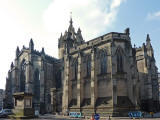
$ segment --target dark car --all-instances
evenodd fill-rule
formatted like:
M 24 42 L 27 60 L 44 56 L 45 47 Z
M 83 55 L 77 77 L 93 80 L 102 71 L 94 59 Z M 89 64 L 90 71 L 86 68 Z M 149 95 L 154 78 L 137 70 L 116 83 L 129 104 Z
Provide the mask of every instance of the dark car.
M 12 110 L 10 109 L 2 109 L 0 112 L 0 117 L 2 118 L 3 117 L 7 117 L 9 115 L 13 114 Z

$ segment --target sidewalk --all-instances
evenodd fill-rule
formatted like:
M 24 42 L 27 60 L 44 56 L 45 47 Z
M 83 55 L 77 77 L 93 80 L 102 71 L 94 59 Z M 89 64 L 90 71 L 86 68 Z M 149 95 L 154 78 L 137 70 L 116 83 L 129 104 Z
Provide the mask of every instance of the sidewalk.
M 71 118 L 68 116 L 58 115 L 47 114 L 43 115 L 40 115 L 39 118 L 36 119 L 42 119 L 49 120 L 47 119 L 52 120 L 90 120 L 90 116 L 86 116 L 85 118 Z M 134 119 L 127 117 L 111 117 L 111 120 L 160 120 L 160 118 L 138 118 Z M 101 117 L 100 120 L 108 120 L 108 117 Z

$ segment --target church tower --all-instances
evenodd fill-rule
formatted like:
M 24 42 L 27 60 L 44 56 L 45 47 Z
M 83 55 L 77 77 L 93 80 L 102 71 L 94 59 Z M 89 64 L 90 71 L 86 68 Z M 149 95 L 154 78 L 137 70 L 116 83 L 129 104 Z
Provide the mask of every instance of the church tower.
M 80 27 L 77 32 L 76 34 L 74 27 L 73 28 L 73 23 L 72 18 L 71 16 L 69 23 L 70 23 L 68 28 L 69 29 L 65 31 L 64 35 L 62 35 L 62 32 L 60 38 L 59 37 L 58 41 L 59 57 L 60 59 L 64 57 L 64 54 L 68 54 L 71 48 L 75 47 L 83 43 L 84 43 L 84 42 L 81 32 Z

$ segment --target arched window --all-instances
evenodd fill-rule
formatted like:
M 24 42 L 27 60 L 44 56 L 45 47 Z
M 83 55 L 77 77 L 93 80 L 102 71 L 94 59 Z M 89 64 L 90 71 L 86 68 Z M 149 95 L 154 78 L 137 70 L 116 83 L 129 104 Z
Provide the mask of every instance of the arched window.
M 62 85 L 61 77 L 62 69 L 59 69 L 58 72 L 57 71 L 55 78 L 56 76 L 56 88 L 60 88 Z
M 23 60 L 20 67 L 21 67 L 20 78 L 20 92 L 24 92 L 25 90 L 25 81 L 26 77 L 25 74 L 26 68 L 26 64 L 25 60 Z
M 34 97 L 36 101 L 39 101 L 40 99 L 40 76 L 39 71 L 37 68 L 34 73 Z
M 102 53 L 101 51 L 100 62 L 101 74 L 103 74 L 107 73 L 107 57 L 105 52 L 103 51 Z
M 77 79 L 78 67 L 78 61 L 76 60 L 74 64 L 74 74 L 76 81 Z
M 86 64 L 87 76 L 88 78 L 91 74 L 91 60 L 89 56 L 87 60 L 86 59 Z
M 50 104 L 51 104 L 51 95 L 49 93 L 47 96 L 47 103 Z
M 123 72 L 123 59 L 121 53 L 118 53 L 117 56 L 117 72 Z

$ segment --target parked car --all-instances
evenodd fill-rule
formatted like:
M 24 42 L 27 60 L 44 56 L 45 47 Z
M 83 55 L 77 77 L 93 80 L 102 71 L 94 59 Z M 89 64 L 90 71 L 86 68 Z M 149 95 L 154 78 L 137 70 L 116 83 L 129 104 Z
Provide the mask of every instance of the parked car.
M 2 109 L 0 112 L 0 117 L 7 117 L 9 115 L 13 114 L 12 110 L 10 109 Z

